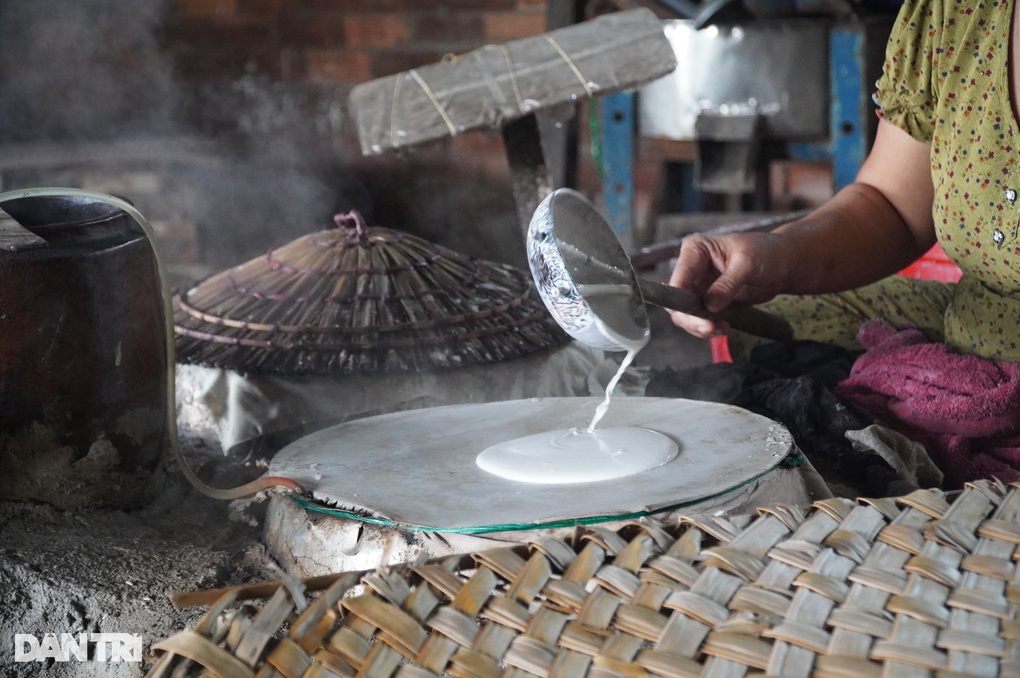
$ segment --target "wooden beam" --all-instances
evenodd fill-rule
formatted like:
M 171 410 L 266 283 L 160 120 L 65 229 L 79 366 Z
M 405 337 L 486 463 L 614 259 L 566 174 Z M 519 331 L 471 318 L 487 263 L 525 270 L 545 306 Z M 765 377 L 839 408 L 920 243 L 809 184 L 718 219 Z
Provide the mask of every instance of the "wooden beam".
M 675 53 L 664 33 L 662 22 L 648 9 L 638 9 L 602 15 L 591 20 L 532 37 L 484 47 L 450 59 L 354 86 L 347 102 L 358 127 L 359 141 L 364 155 L 378 154 L 478 129 L 500 129 L 512 122 L 548 107 L 636 87 L 670 73 L 677 65 Z
M 537 118 L 535 113 L 513 121 L 504 126 L 502 132 L 511 176 L 513 193 L 518 220 L 522 233 L 526 237 L 532 216 L 543 198 L 553 190 L 553 181 L 545 157 Z

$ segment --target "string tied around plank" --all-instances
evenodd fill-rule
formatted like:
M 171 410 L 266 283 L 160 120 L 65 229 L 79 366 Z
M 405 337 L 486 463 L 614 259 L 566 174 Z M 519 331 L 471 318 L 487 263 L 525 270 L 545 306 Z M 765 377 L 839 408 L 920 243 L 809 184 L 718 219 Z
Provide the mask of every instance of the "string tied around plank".
M 433 105 L 448 129 L 451 137 L 457 134 L 456 126 L 433 90 L 416 69 L 410 69 L 407 73 L 419 86 Z M 547 33 L 543 37 L 553 47 L 577 78 L 589 98 L 593 96 L 593 91 L 590 84 L 571 57 L 558 43 L 552 36 Z M 525 114 L 526 110 L 523 98 L 519 86 L 516 69 L 507 44 L 500 44 L 503 53 L 519 113 Z M 396 114 L 398 97 L 403 78 L 397 77 L 394 81 L 393 104 L 390 110 L 390 143 L 395 149 L 398 145 L 396 135 Z M 443 62 L 454 62 L 460 57 L 448 54 L 443 57 Z
M 522 96 L 517 82 L 516 71 L 509 49 L 505 43 L 501 45 L 507 66 L 508 72 L 517 103 L 518 110 L 522 115 L 526 113 Z
M 456 135 L 457 131 L 455 125 L 436 95 L 428 84 L 415 69 L 411 69 L 407 72 L 416 82 L 421 88 L 440 115 L 447 127 L 451 137 Z M 390 137 L 391 145 L 395 148 L 398 146 L 395 135 L 396 131 L 395 116 L 397 108 L 398 95 L 402 78 L 397 77 L 394 82 L 393 105 L 391 109 L 390 132 Z
M 581 83 L 589 99 L 593 94 L 592 90 L 587 80 L 583 75 L 571 57 L 556 41 L 550 34 L 544 34 L 545 39 L 558 53 Z

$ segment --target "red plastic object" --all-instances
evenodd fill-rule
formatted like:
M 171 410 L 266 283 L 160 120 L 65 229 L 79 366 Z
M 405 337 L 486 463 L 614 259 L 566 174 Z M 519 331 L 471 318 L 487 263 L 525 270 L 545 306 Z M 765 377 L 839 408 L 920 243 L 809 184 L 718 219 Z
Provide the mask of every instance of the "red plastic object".
M 931 249 L 914 262 L 899 272 L 899 275 L 916 279 L 935 280 L 945 282 L 957 282 L 963 273 L 946 255 L 940 245 L 936 243 Z
M 715 336 L 710 339 L 711 356 L 714 363 L 732 363 L 733 361 L 729 350 L 728 341 L 726 336 Z
M 943 282 L 957 282 L 963 273 L 946 255 L 940 245 L 936 243 L 932 248 L 911 264 L 900 271 L 898 275 L 914 279 L 935 280 Z M 733 361 L 729 349 L 727 337 L 720 336 L 710 338 L 711 355 L 714 363 L 728 363 Z

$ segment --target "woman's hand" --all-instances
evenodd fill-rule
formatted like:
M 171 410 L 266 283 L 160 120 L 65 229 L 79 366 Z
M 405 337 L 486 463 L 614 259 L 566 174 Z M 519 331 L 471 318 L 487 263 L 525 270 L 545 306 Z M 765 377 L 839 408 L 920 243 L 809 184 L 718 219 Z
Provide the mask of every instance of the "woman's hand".
M 743 306 L 768 301 L 787 287 L 791 265 L 788 248 L 784 248 L 782 236 L 769 233 L 748 233 L 716 236 L 712 237 L 692 236 L 683 241 L 669 284 L 690 290 L 701 297 L 707 310 L 716 313 L 732 305 Z M 694 335 L 702 338 L 725 333 L 728 329 L 726 323 L 700 318 L 669 310 L 673 323 Z

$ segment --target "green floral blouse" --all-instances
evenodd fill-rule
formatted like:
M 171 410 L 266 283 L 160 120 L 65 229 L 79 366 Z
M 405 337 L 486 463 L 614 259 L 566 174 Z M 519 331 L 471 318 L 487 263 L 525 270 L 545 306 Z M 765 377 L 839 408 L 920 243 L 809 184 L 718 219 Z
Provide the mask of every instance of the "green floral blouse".
M 875 99 L 886 119 L 931 146 L 931 168 L 935 191 L 933 214 L 938 236 L 945 252 L 965 273 L 955 289 L 945 317 L 945 341 L 963 351 L 997 359 L 1020 360 L 1020 167 L 1017 160 L 1020 149 L 1020 130 L 1009 99 L 1008 61 L 1013 1 L 980 2 L 957 0 L 907 0 L 903 5 L 890 38 L 883 75 L 878 81 Z

